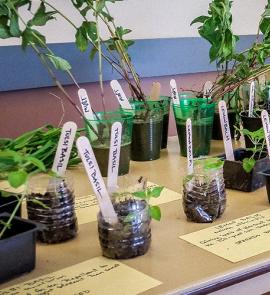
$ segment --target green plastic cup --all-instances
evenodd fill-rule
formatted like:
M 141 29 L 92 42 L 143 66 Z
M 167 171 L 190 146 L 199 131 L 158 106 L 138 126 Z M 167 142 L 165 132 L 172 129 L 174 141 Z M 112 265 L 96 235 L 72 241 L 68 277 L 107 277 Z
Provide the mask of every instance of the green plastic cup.
M 103 178 L 107 176 L 108 163 L 109 157 L 110 142 L 111 132 L 111 127 L 114 122 L 120 122 L 122 125 L 122 134 L 120 156 L 119 168 L 118 175 L 126 175 L 129 171 L 130 155 L 130 151 L 132 136 L 133 114 L 129 112 L 125 112 L 124 110 L 112 112 L 99 112 L 95 113 L 97 119 L 93 120 L 87 120 L 88 125 L 85 121 L 86 132 L 92 147 Z M 89 124 L 94 128 L 90 129 Z M 96 130 L 96 133 L 92 130 Z
M 192 122 L 192 132 L 193 152 L 193 156 L 197 157 L 209 154 L 210 150 L 210 146 L 215 107 L 215 103 L 213 103 L 206 98 L 191 98 L 187 99 L 180 99 L 180 105 L 173 104 L 173 108 L 176 124 L 180 149 L 180 155 L 187 157 L 186 136 L 186 121 L 189 117 Z
M 133 121 L 132 141 L 131 148 L 131 160 L 138 161 L 149 161 L 158 159 L 160 156 L 163 122 L 163 112 L 164 106 L 158 101 L 132 101 L 131 104 L 133 111 L 134 116 Z

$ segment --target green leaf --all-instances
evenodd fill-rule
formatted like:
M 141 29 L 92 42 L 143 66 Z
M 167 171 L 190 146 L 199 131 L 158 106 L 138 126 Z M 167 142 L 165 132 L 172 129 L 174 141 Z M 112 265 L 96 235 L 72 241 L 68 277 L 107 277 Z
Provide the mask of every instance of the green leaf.
M 90 52 L 89 56 L 90 60 L 93 60 L 95 56 L 98 51 L 95 47 L 93 47 Z
M 74 42 L 76 42 L 76 46 L 77 46 L 79 50 L 83 52 L 86 51 L 86 50 L 88 46 L 88 41 L 87 36 L 85 30 L 85 29 L 82 25 L 79 29 L 78 27 L 75 37 L 76 41 Z
M 191 22 L 190 26 L 191 25 L 192 25 L 196 23 L 203 23 L 210 17 L 206 16 L 200 16 L 196 18 Z
M 152 206 L 149 208 L 150 214 L 150 216 L 154 219 L 158 221 L 160 221 L 161 217 L 161 211 L 159 206 Z
M 11 37 L 11 35 L 10 35 L 8 26 L 0 23 L 0 37 L 1 39 L 5 39 Z
M 146 192 L 144 191 L 140 191 L 138 192 L 133 192 L 132 195 L 138 198 L 144 199 L 148 196 L 146 196 Z
M 37 167 L 42 171 L 45 172 L 46 170 L 46 168 L 43 162 L 36 158 L 31 156 L 26 156 L 25 159 L 26 160 L 30 162 Z
M 61 57 L 50 54 L 46 54 L 46 55 L 49 59 L 56 69 L 64 71 L 67 71 L 71 69 L 71 64 L 70 66 L 69 62 L 62 58 Z
M 28 175 L 26 171 L 22 170 L 17 171 L 11 172 L 10 172 L 8 176 L 8 181 L 11 186 L 15 188 L 17 188 L 22 185 L 25 184 Z
M 11 14 L 10 21 L 10 34 L 14 37 L 19 37 L 21 34 L 20 27 L 19 29 L 18 16 L 15 14 Z
M 250 173 L 254 167 L 256 162 L 255 159 L 251 158 L 246 158 L 244 159 L 243 160 L 243 169 L 248 173 Z
M 41 26 L 45 25 L 48 21 L 54 19 L 53 15 L 56 14 L 56 11 L 54 11 L 46 12 L 45 4 L 42 2 L 40 5 L 39 9 L 37 11 L 34 16 L 28 23 L 29 26 Z
M 104 0 L 98 0 L 96 9 L 99 14 L 103 9 L 105 7 L 106 1 Z
M 22 36 L 22 48 L 25 49 L 28 45 L 32 43 L 37 45 L 41 47 L 44 47 L 46 43 L 46 38 L 41 34 L 37 31 L 33 29 L 29 28 L 27 28 L 23 31 Z
M 148 197 L 152 197 L 156 198 L 160 196 L 161 193 L 164 188 L 164 186 L 156 186 L 151 188 L 150 188 L 147 193 L 148 195 Z

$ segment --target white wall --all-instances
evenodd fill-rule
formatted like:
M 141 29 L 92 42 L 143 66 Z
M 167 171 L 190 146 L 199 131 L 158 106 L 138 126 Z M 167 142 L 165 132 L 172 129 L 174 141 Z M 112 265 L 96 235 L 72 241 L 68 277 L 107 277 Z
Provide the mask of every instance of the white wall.
M 125 27 L 129 28 L 134 31 L 128 36 L 133 39 L 171 38 L 184 37 L 191 37 L 198 36 L 197 31 L 195 26 L 190 27 L 190 22 L 196 17 L 202 14 L 206 14 L 210 0 L 124 0 L 123 2 L 119 2 L 111 6 L 111 11 L 118 23 Z M 233 6 L 233 27 L 236 34 L 243 35 L 256 34 L 259 19 L 267 0 L 235 0 Z M 46 36 L 49 43 L 74 42 L 74 30 L 62 19 L 58 18 L 57 22 L 52 21 L 45 29 L 41 30 Z M 73 19 L 77 26 L 80 22 L 80 16 L 75 12 L 69 0 L 49 0 Z M 20 43 L 15 38 L 7 40 L 0 40 L 0 45 L 15 45 Z M 28 14 L 27 12 L 22 12 L 25 18 Z M 39 0 L 34 0 L 38 6 Z

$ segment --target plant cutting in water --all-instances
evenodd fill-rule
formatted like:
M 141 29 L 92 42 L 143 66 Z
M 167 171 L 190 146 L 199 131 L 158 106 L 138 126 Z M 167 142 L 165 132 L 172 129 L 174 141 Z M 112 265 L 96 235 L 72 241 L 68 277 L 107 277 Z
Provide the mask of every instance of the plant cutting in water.
M 209 57 L 211 62 L 215 62 L 217 67 L 218 75 L 209 94 L 215 101 L 223 98 L 226 93 L 233 93 L 233 96 L 228 101 L 234 100 L 233 104 L 236 105 L 240 104 L 239 87 L 245 83 L 251 81 L 264 74 L 270 70 L 270 66 L 265 64 L 266 59 L 270 56 L 270 22 L 269 18 L 270 12 L 270 3 L 269 0 L 262 15 L 258 27 L 258 32 L 252 45 L 248 48 L 241 52 L 237 52 L 236 48 L 239 37 L 233 33 L 232 26 L 232 15 L 231 10 L 233 1 L 227 0 L 212 0 L 209 6 L 208 15 L 203 15 L 194 19 L 191 24 L 199 23 L 198 31 L 201 37 L 210 43 Z

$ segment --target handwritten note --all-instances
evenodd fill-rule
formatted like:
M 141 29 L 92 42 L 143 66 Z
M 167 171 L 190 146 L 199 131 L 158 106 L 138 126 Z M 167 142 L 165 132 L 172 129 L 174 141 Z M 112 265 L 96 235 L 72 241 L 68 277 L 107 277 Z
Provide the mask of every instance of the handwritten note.
M 87 196 L 77 197 L 75 200 L 75 207 L 76 213 L 78 220 L 78 224 L 80 225 L 91 222 L 96 221 L 97 217 L 97 214 L 99 210 L 96 197 L 93 195 L 85 195 Z M 181 199 L 181 195 L 178 193 L 166 188 L 164 188 L 159 198 L 152 198 L 150 203 L 153 205 L 158 205 Z M 157 186 L 157 185 L 151 182 L 148 182 L 148 186 Z
M 130 267 L 115 260 L 111 260 L 101 257 L 97 257 L 75 265 L 47 275 L 1 290 L 0 291 L 0 295 L 16 295 L 23 294 L 32 295 L 36 294 L 41 295 L 60 295 L 64 294 L 69 295 L 82 295 L 86 294 L 93 295 L 102 295 L 106 294 L 115 295 L 134 295 L 150 289 L 162 284 L 161 282 L 146 275 Z
M 179 238 L 230 261 L 233 262 L 238 262 L 270 250 L 270 209 L 269 209 L 240 218 L 202 230 L 179 237 Z

